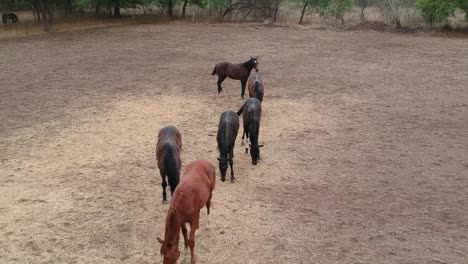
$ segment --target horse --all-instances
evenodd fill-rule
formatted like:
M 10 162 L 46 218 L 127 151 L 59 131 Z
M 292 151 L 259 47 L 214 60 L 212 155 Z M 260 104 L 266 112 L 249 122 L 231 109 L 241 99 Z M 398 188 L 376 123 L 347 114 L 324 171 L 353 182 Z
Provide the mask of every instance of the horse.
M 228 168 L 228 161 L 231 168 L 231 182 L 234 182 L 233 160 L 234 156 L 233 152 L 235 143 L 237 137 L 239 126 L 239 119 L 235 112 L 231 111 L 227 111 L 221 114 L 217 133 L 217 137 L 218 149 L 220 153 L 220 157 L 218 158 L 219 164 L 219 168 L 221 175 L 221 181 L 225 181 L 226 176 L 226 172 Z
M 259 75 L 257 73 L 255 74 L 251 74 L 248 80 L 248 84 L 247 84 L 250 98 L 256 98 L 261 102 L 263 101 L 264 91 L 264 87 L 263 82 Z
M 6 25 L 8 24 L 8 20 L 12 21 L 11 22 L 16 24 L 19 20 L 17 15 L 13 13 L 3 13 L 2 16 L 2 20 L 5 26 Z
M 191 255 L 191 264 L 195 263 L 194 247 L 195 245 L 195 231 L 199 228 L 200 210 L 206 205 L 209 225 L 209 218 L 212 193 L 215 186 L 216 173 L 215 168 L 208 160 L 198 160 L 188 164 L 171 201 L 166 220 L 164 240 L 157 238 L 161 246 L 160 253 L 163 257 L 163 264 L 169 264 L 176 263 L 180 255 L 178 247 L 179 239 L 179 230 L 181 230 L 183 235 L 185 248 L 190 247 Z M 186 223 L 190 223 L 190 236 L 188 239 Z
M 244 105 L 240 108 L 236 115 L 240 116 L 243 113 L 243 125 L 244 129 L 242 139 L 242 144 L 244 144 L 244 136 L 246 136 L 248 141 L 250 139 L 250 153 L 253 165 L 256 165 L 260 157 L 260 147 L 264 146 L 258 144 L 258 140 L 260 124 L 262 108 L 261 110 L 261 102 L 256 98 L 250 98 L 245 101 Z M 245 148 L 247 154 L 248 152 L 248 148 Z
M 234 64 L 227 62 L 222 62 L 215 65 L 212 75 L 218 74 L 217 87 L 218 85 L 218 94 L 220 94 L 222 90 L 221 83 L 228 77 L 232 79 L 241 81 L 241 97 L 244 98 L 246 85 L 249 75 L 253 68 L 258 73 L 258 57 L 252 57 L 247 61 L 243 63 Z
M 182 148 L 182 138 L 181 134 L 177 128 L 173 126 L 167 126 L 162 128 L 161 128 L 158 134 L 158 139 L 156 149 L 156 154 L 158 166 L 162 180 L 163 198 L 163 203 L 167 203 L 166 192 L 167 183 L 166 180 L 167 175 L 171 191 L 172 196 L 179 182 L 180 171 L 181 167 L 181 160 L 180 156 Z

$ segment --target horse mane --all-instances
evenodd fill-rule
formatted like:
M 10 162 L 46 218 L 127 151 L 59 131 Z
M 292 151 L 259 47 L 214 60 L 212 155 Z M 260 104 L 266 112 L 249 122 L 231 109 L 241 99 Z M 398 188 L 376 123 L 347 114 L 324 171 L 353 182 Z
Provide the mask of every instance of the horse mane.
M 171 202 L 171 204 L 168 211 L 166 219 L 166 227 L 165 234 L 164 243 L 163 247 L 168 242 L 169 238 L 168 239 L 169 230 L 168 226 L 172 227 L 175 227 L 176 232 L 175 234 L 177 239 L 179 236 L 179 228 L 178 224 L 176 220 L 177 218 L 177 214 L 178 210 L 177 210 L 176 206 L 181 200 L 185 198 L 185 196 L 183 192 L 178 192 L 177 199 L 174 203 L 173 207 Z

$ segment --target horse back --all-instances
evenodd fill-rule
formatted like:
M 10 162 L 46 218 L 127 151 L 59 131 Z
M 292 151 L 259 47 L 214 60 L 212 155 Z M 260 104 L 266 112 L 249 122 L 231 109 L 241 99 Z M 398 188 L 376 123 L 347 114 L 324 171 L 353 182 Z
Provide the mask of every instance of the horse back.
M 168 147 L 172 147 L 174 151 L 172 151 L 175 159 L 180 163 L 180 152 L 182 148 L 182 138 L 181 134 L 179 130 L 173 126 L 168 126 L 161 128 L 158 134 L 158 140 L 156 148 L 156 154 L 159 168 L 164 169 L 164 159 Z
M 221 116 L 218 128 L 217 137 L 218 147 L 223 146 L 230 146 L 236 140 L 238 132 L 239 126 L 239 119 L 236 113 L 232 111 L 225 111 Z
M 198 201 L 198 209 L 201 209 L 207 202 L 210 198 L 213 190 L 215 186 L 215 168 L 210 161 L 206 160 L 197 160 L 188 164 L 185 169 L 184 173 L 178 186 L 175 193 L 183 193 L 187 200 L 193 202 L 194 201 Z M 191 207 L 188 203 L 185 207 Z M 172 204 L 172 198 L 171 201 Z
M 248 125 L 249 123 L 254 121 L 256 122 L 260 122 L 262 109 L 261 111 L 261 102 L 256 98 L 250 98 L 245 101 L 243 112 L 243 118 L 244 126 Z

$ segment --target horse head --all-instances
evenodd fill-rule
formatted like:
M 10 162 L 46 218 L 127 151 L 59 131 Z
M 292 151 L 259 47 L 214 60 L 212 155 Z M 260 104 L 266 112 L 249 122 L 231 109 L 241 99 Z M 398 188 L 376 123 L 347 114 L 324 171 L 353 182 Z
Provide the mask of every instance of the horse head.
M 226 178 L 226 174 L 228 167 L 228 161 L 226 156 L 223 155 L 222 154 L 220 158 L 217 158 L 219 162 L 219 167 L 221 174 L 221 181 L 224 182 Z
M 259 145 L 253 146 L 250 144 L 249 143 L 250 149 L 250 153 L 253 165 L 257 165 L 258 161 L 260 158 L 260 148 L 264 146 L 265 145 Z
M 250 60 L 251 65 L 252 65 L 256 72 L 258 72 L 259 71 L 258 66 L 258 57 L 251 57 Z
M 180 252 L 178 248 L 178 245 L 173 245 L 169 242 L 166 242 L 158 237 L 157 240 L 162 244 L 161 247 L 160 254 L 162 255 L 163 259 L 163 264 L 175 264 L 180 256 Z

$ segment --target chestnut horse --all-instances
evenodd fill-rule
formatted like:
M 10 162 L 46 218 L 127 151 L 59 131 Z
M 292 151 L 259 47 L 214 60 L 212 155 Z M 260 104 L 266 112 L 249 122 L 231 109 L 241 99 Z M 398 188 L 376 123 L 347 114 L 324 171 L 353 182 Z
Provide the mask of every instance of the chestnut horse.
M 247 141 L 250 140 L 250 153 L 253 165 L 256 165 L 258 160 L 260 159 L 260 150 L 259 148 L 264 146 L 258 144 L 258 140 L 260 124 L 262 108 L 261 110 L 261 103 L 258 99 L 254 98 L 250 98 L 245 101 L 244 105 L 240 108 L 236 115 L 241 116 L 239 115 L 243 114 L 243 125 L 244 129 L 242 139 L 242 145 L 244 142 L 244 136 L 247 136 Z M 246 148 L 246 153 L 248 152 L 248 148 Z
M 221 181 L 225 181 L 226 176 L 226 172 L 228 168 L 228 161 L 231 168 L 231 182 L 235 182 L 234 181 L 233 160 L 234 156 L 233 152 L 235 143 L 237 137 L 239 126 L 239 119 L 235 112 L 231 111 L 226 111 L 221 115 L 217 133 L 217 137 L 218 149 L 220 153 L 220 157 L 218 159 L 219 163 L 219 167 L 221 174 Z
M 222 90 L 221 83 L 228 77 L 232 79 L 241 81 L 241 97 L 244 98 L 246 85 L 248 79 L 250 74 L 251 70 L 254 69 L 258 72 L 258 57 L 252 57 L 247 61 L 243 63 L 234 64 L 227 62 L 223 62 L 216 64 L 212 74 L 213 75 L 217 74 L 218 76 L 217 87 L 218 85 L 218 94 L 220 94 Z
M 263 82 L 258 73 L 254 73 L 256 74 L 251 74 L 248 80 L 248 84 L 247 84 L 250 98 L 256 98 L 261 102 L 263 101 L 264 91 L 264 87 Z
M 195 231 L 199 228 L 200 210 L 206 205 L 209 224 L 209 218 L 212 193 L 215 186 L 215 167 L 207 160 L 198 160 L 188 164 L 186 168 L 179 184 L 170 203 L 170 207 L 167 214 L 165 229 L 165 236 L 163 240 L 158 237 L 158 241 L 162 244 L 160 252 L 163 257 L 163 264 L 175 264 L 181 254 L 178 248 L 180 229 L 183 234 L 185 248 L 190 247 L 191 255 L 191 264 L 195 263 L 194 247 L 195 245 Z M 188 239 L 187 235 L 186 222 L 190 223 L 190 235 Z
M 167 184 L 166 179 L 167 175 L 171 191 L 172 196 L 179 182 L 180 171 L 181 167 L 181 160 L 180 156 L 182 147 L 182 138 L 181 134 L 177 128 L 173 126 L 167 126 L 160 129 L 158 136 L 158 140 L 156 148 L 156 154 L 157 158 L 158 166 L 162 180 L 163 198 L 163 203 L 167 203 L 166 190 Z

